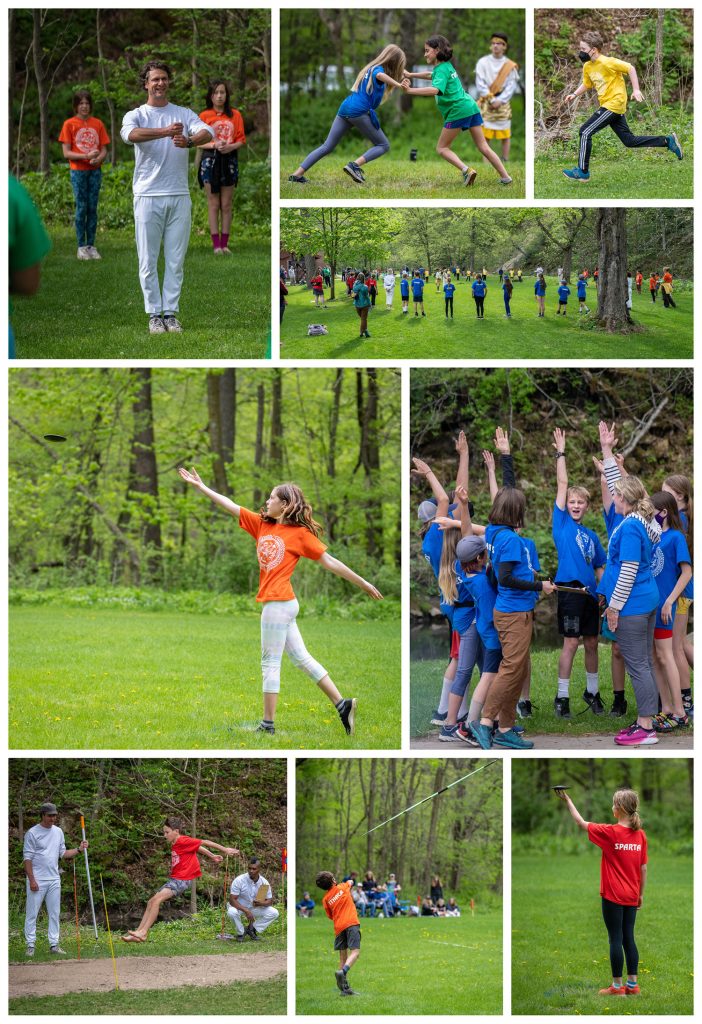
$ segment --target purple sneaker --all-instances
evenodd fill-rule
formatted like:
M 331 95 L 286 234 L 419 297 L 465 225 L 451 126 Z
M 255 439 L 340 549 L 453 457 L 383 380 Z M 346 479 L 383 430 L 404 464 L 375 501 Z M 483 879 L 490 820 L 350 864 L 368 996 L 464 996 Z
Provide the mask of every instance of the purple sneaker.
M 638 723 L 635 723 L 627 729 L 622 731 L 614 737 L 614 742 L 619 745 L 632 746 L 639 746 L 656 744 L 658 740 L 654 730 L 647 730 L 641 727 Z

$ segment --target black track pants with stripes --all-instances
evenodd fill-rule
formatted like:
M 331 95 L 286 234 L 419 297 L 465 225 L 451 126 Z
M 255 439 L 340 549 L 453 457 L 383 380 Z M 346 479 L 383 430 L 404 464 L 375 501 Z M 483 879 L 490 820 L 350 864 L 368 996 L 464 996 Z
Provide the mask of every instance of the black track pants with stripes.
M 668 136 L 635 136 L 632 132 L 624 115 L 613 112 L 604 108 L 599 108 L 579 129 L 580 141 L 579 145 L 578 166 L 584 172 L 588 172 L 591 153 L 593 135 L 607 127 L 611 128 L 626 148 L 648 147 L 668 148 Z

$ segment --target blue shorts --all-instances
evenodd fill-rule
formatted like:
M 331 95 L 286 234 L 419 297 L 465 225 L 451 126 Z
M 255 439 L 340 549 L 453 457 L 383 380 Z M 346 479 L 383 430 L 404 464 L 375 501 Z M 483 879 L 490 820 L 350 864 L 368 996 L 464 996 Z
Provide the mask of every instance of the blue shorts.
M 165 889 L 169 889 L 173 891 L 175 895 L 179 896 L 184 894 L 187 890 L 191 888 L 192 880 L 177 879 L 169 878 L 167 882 L 161 887 L 161 890 Z
M 484 649 L 483 656 L 483 660 L 482 673 L 495 673 L 498 671 L 502 658 L 502 651 L 501 647 L 494 649 Z
M 445 123 L 444 127 L 448 129 L 453 129 L 468 130 L 474 127 L 482 126 L 484 120 L 479 112 L 469 117 Z

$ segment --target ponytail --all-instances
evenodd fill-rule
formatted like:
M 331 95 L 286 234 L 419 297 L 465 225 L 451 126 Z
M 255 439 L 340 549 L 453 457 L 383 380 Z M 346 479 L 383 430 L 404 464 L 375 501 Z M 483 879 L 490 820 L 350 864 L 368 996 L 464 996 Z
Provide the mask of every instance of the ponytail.
M 629 819 L 632 830 L 637 831 L 641 829 L 642 825 L 642 821 L 638 811 L 639 799 L 637 793 L 630 789 L 622 789 L 615 792 L 613 796 L 613 805 L 619 808 L 626 814 Z

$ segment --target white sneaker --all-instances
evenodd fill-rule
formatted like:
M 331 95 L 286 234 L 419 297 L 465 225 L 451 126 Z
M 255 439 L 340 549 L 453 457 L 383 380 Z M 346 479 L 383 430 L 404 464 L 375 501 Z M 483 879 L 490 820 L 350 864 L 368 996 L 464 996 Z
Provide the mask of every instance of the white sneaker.
M 35 948 L 32 946 L 27 946 L 26 950 L 25 951 L 25 956 L 28 957 L 33 957 L 35 952 Z
M 89 260 L 92 258 L 90 254 L 89 249 L 87 246 L 77 248 L 77 258 L 80 260 Z
M 221 253 L 224 255 L 232 255 L 232 250 L 227 246 L 223 247 L 222 246 Z
M 49 952 L 55 955 L 63 955 L 63 956 L 67 955 L 65 951 L 58 945 L 54 945 L 56 946 L 51 946 Z
M 89 254 L 89 259 L 98 260 L 102 258 L 95 246 L 87 246 L 86 249 Z
M 182 333 L 182 326 L 174 314 L 163 315 L 163 323 L 167 332 Z
M 157 334 L 166 333 L 167 328 L 165 326 L 163 318 L 159 315 L 150 316 L 148 325 L 150 334 Z
M 223 255 L 223 251 L 222 249 L 218 247 L 219 248 L 214 248 L 213 251 L 215 256 L 219 256 Z

